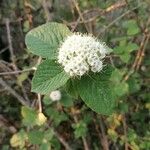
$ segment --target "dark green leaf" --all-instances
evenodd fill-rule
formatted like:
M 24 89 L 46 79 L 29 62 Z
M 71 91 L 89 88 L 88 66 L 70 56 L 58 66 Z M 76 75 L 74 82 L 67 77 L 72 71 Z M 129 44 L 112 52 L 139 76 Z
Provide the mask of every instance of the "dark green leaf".
M 69 107 L 73 105 L 73 99 L 70 95 L 65 92 L 62 92 L 62 97 L 60 101 L 61 104 L 66 107 Z
M 32 91 L 35 92 L 43 94 L 46 94 L 62 86 L 66 83 L 69 78 L 69 75 L 68 75 L 61 69 L 59 65 L 58 65 L 53 61 L 49 60 L 45 60 L 44 62 L 39 65 L 32 81 Z
M 113 110 L 115 103 L 115 99 L 113 93 L 113 89 L 111 86 L 111 81 L 109 81 L 110 73 L 109 69 L 105 72 L 104 70 L 104 73 L 94 75 L 90 77 L 90 76 L 83 77 L 78 83 L 78 90 L 79 94 L 84 102 L 93 110 L 98 113 L 106 115 L 112 114 Z

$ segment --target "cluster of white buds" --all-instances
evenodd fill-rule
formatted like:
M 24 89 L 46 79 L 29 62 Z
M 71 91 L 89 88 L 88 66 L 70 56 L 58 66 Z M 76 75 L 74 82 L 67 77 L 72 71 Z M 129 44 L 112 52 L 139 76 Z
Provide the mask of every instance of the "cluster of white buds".
M 106 55 L 108 53 L 108 49 L 106 45 L 105 44 L 98 41 L 97 39 L 90 35 L 84 34 L 75 33 L 70 36 L 68 36 L 64 42 L 61 45 L 59 49 L 58 56 L 58 63 L 60 63 L 64 68 L 65 72 L 69 74 L 71 76 L 81 76 L 90 71 L 90 70 L 93 72 L 99 72 L 102 70 L 103 66 L 103 59 Z
M 56 91 L 52 91 L 50 94 L 50 99 L 53 101 L 59 101 L 61 98 L 61 92 L 59 90 L 55 90 Z

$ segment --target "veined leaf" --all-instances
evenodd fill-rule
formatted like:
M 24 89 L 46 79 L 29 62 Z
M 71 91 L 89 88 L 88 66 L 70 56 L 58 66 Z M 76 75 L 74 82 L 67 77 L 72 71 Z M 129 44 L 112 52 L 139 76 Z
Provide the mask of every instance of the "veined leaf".
M 78 90 L 79 94 L 82 99 L 90 108 L 96 112 L 104 115 L 108 115 L 112 113 L 115 103 L 115 99 L 113 93 L 113 89 L 111 86 L 111 81 L 109 81 L 109 76 L 104 72 L 105 73 L 98 74 L 96 74 L 90 77 L 91 76 L 86 76 L 79 80 L 78 85 Z M 108 73 L 108 71 L 105 72 Z
M 35 92 L 43 94 L 46 94 L 62 86 L 66 83 L 69 78 L 69 75 L 64 72 L 60 67 L 60 66 L 55 63 L 54 61 L 50 60 L 45 60 L 44 62 L 39 65 L 35 74 L 32 81 L 32 91 Z
M 27 33 L 25 40 L 26 45 L 29 50 L 30 51 L 35 54 L 43 57 L 44 58 L 54 59 L 56 58 L 57 50 L 60 45 L 60 44 L 71 32 L 65 25 L 58 23 L 53 22 L 51 23 L 47 23 L 36 28 Z

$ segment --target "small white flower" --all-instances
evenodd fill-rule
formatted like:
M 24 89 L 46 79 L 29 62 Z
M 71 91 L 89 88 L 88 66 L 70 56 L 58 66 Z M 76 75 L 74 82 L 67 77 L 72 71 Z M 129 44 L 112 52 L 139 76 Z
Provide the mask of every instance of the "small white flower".
M 97 39 L 90 35 L 84 34 L 75 33 L 70 36 L 68 36 L 64 42 L 62 44 L 59 49 L 58 56 L 58 63 L 60 63 L 64 68 L 65 72 L 69 74 L 71 76 L 81 76 L 85 74 L 90 71 L 95 72 L 99 72 L 102 70 L 103 66 L 103 58 L 107 55 L 105 54 L 109 53 L 107 46 L 106 47 L 105 43 L 99 42 Z
M 54 91 L 53 90 L 50 94 L 50 97 L 52 101 L 59 101 L 61 98 L 61 92 L 58 90 Z

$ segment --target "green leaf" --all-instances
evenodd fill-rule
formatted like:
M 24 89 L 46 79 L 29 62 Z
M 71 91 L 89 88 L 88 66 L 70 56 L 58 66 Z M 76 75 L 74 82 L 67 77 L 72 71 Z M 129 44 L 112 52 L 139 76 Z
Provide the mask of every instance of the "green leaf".
M 136 21 L 134 20 L 129 20 L 123 23 L 125 24 L 123 25 L 126 29 L 127 27 L 127 35 L 134 35 L 138 33 L 139 33 L 140 29 L 139 28 Z
M 51 141 L 51 140 L 54 136 L 54 132 L 52 128 L 50 128 L 46 130 L 44 134 L 44 139 L 48 140 L 46 141 Z
M 63 106 L 68 107 L 73 106 L 73 98 L 67 93 L 63 91 L 61 100 L 60 101 L 60 102 Z
M 141 87 L 140 86 L 140 79 L 136 79 L 135 77 L 130 77 L 129 81 L 128 79 L 129 91 L 132 93 L 134 93 L 138 91 L 138 89 L 139 91 Z
M 122 55 L 124 53 L 125 47 L 126 46 L 116 46 L 114 49 L 114 53 L 120 55 Z
M 118 96 L 120 97 L 128 93 L 128 84 L 125 82 L 119 82 L 121 83 L 116 84 L 118 83 L 114 83 L 114 93 Z
M 41 144 L 43 141 L 44 135 L 45 134 L 41 131 L 36 130 L 34 131 L 29 132 L 28 136 L 29 140 L 31 143 L 32 144 Z
M 51 120 L 52 119 L 55 126 L 57 126 L 62 122 L 67 120 L 68 118 L 68 117 L 65 113 L 61 112 L 57 112 L 59 111 L 53 108 L 49 107 L 46 109 L 46 113 L 50 118 L 51 116 Z
M 111 86 L 111 81 L 109 81 L 110 73 L 109 69 L 103 72 L 105 73 L 97 74 L 96 74 L 90 77 L 91 76 L 86 76 L 81 79 L 78 83 L 78 90 L 79 94 L 82 99 L 90 108 L 96 112 L 102 114 L 107 115 L 112 114 L 115 103 L 115 99 L 113 93 L 113 89 Z
M 119 111 L 123 113 L 127 113 L 129 108 L 127 107 L 129 107 L 127 103 L 121 102 L 118 104 L 118 107 Z
M 78 99 L 78 94 L 77 90 L 76 79 L 69 79 L 65 87 L 66 90 L 69 95 L 75 99 Z
M 42 145 L 41 143 L 39 150 L 51 150 L 51 144 L 49 143 L 43 143 Z
M 124 73 L 125 72 L 117 69 L 116 69 L 112 72 L 111 76 L 111 80 L 113 85 L 113 90 L 114 94 L 118 97 L 119 96 L 120 97 L 128 93 L 128 84 L 125 82 L 123 82 L 121 81 L 123 77 Z
M 122 79 L 124 74 L 124 73 L 117 69 L 116 69 L 112 72 L 111 77 L 111 81 L 118 84 L 118 82 L 119 84 Z
M 49 60 L 45 60 L 44 62 L 39 65 L 35 74 L 32 81 L 32 92 L 38 92 L 36 93 L 46 94 L 62 86 L 66 83 L 69 78 L 69 75 L 64 72 L 59 65 L 58 65 L 53 61 Z
M 44 58 L 55 59 L 57 52 L 58 47 L 59 47 L 61 42 L 70 34 L 71 34 L 71 31 L 64 25 L 59 23 L 51 22 L 52 23 L 47 23 L 36 28 L 27 33 L 25 40 L 26 45 L 29 50 L 30 51 L 35 54 L 43 57 Z
M 126 50 L 129 52 L 131 52 L 138 49 L 140 47 L 135 43 L 131 43 L 131 42 L 127 44 Z
M 120 58 L 124 63 L 128 63 L 128 61 L 129 61 L 131 57 L 129 53 L 127 53 L 129 52 L 125 53 L 121 55 L 120 54 Z
M 81 137 L 85 137 L 88 129 L 87 130 L 87 126 L 85 122 L 81 121 L 76 124 L 74 124 L 72 125 L 75 130 L 74 132 L 76 140 L 77 139 Z
M 31 126 L 36 125 L 37 113 L 36 111 L 28 107 L 23 106 L 21 110 L 22 118 L 23 116 L 23 121 L 24 125 L 28 125 Z
M 61 146 L 60 141 L 56 138 L 54 137 L 53 139 L 52 137 L 51 144 L 55 149 L 56 150 L 61 150 Z
M 45 95 L 42 101 L 43 101 L 43 102 L 45 106 L 49 105 L 53 103 L 53 101 L 51 100 L 49 95 Z

